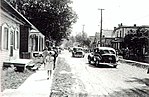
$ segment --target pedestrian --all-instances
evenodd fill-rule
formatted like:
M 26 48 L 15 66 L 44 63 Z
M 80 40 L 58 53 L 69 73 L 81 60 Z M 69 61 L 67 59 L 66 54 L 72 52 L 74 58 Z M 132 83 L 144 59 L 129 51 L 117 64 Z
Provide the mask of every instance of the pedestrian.
M 46 57 L 45 60 L 46 61 L 45 68 L 47 71 L 47 77 L 48 75 L 47 79 L 49 79 L 49 77 L 51 77 L 53 69 L 53 62 L 54 58 L 52 56 L 51 52 L 49 52 Z
M 44 68 L 45 68 L 46 61 L 46 57 L 48 54 L 48 48 L 45 48 L 43 51 L 42 55 L 43 59 L 41 60 L 43 60 Z
M 54 56 L 53 54 L 54 59 L 54 63 L 53 70 L 55 69 L 56 64 L 56 60 L 58 56 L 58 51 L 55 47 L 53 50 L 54 52 Z
M 126 59 L 129 59 L 130 51 L 128 47 L 126 47 L 125 52 L 126 55 L 125 56 Z

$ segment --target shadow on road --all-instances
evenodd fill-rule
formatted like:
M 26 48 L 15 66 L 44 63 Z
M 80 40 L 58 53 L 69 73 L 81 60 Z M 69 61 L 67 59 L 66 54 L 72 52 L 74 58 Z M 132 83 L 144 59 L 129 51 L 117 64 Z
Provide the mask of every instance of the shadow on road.
M 120 91 L 116 91 L 110 94 L 108 94 L 110 95 L 106 97 L 112 97 L 110 96 L 114 97 L 112 96 L 119 97 L 149 97 L 149 78 L 145 78 L 143 79 L 132 77 L 134 78 L 129 79 L 131 80 L 126 80 L 126 82 L 131 83 L 143 84 L 142 85 L 141 87 L 136 87 L 129 89 L 123 89 Z
M 141 88 L 143 89 L 138 88 L 135 88 L 131 89 L 124 89 L 120 91 L 116 91 L 108 95 L 107 97 L 149 97 L 149 90 L 147 89 Z
M 134 87 L 126 89 L 120 89 L 116 91 L 114 91 L 110 93 L 107 94 L 109 95 L 102 94 L 104 95 L 100 95 L 96 94 L 98 95 L 94 95 L 87 93 L 81 93 L 76 95 L 81 95 L 78 97 L 101 97 L 99 96 L 104 97 L 149 97 L 149 78 L 140 79 L 138 78 L 131 78 L 131 79 L 126 81 L 126 82 L 131 83 L 137 82 L 139 84 L 146 84 L 141 87 Z
M 139 79 L 141 78 L 132 77 L 131 80 L 129 80 L 125 81 L 128 82 L 132 83 L 137 82 L 139 84 L 143 84 L 147 86 L 149 89 L 149 78 Z

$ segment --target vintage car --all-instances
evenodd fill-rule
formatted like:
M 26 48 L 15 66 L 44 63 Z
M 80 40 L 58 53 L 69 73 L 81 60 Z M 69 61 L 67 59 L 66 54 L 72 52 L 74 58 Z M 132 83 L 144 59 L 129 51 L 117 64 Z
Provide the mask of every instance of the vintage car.
M 85 54 L 82 47 L 74 47 L 72 51 L 72 57 L 84 57 L 85 55 Z
M 108 47 L 98 47 L 94 49 L 93 52 L 91 52 L 88 56 L 88 61 L 90 65 L 93 61 L 94 62 L 96 66 L 104 64 L 108 65 L 112 65 L 115 69 L 117 66 L 118 57 L 117 57 L 115 49 Z

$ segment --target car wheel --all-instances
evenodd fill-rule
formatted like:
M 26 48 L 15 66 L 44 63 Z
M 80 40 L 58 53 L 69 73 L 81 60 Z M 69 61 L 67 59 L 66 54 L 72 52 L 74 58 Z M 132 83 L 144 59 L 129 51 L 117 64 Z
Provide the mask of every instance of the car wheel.
M 88 62 L 90 65 L 91 63 L 91 61 L 89 57 Z
M 113 68 L 116 68 L 117 66 L 118 65 L 114 65 Z
M 95 66 L 98 66 L 99 62 L 97 59 L 95 62 Z
M 72 53 L 72 57 L 74 57 L 74 53 Z
M 95 61 L 95 66 L 98 66 L 98 61 Z

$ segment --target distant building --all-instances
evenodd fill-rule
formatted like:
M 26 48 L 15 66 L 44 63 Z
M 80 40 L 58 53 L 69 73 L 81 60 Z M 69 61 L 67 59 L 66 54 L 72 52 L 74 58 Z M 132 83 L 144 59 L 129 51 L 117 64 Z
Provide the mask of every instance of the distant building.
M 113 38 L 114 37 L 113 32 L 113 30 L 107 30 L 109 29 L 105 30 L 103 28 L 102 35 L 103 36 L 109 38 Z
M 102 40 L 102 46 L 109 47 L 113 46 L 111 45 L 111 41 L 114 40 L 113 30 L 103 30 L 102 33 L 102 37 L 103 35 Z
M 111 42 L 114 38 L 113 33 L 112 34 L 113 30 L 103 30 L 102 35 L 102 46 L 111 46 Z M 96 32 L 95 35 L 96 36 L 90 36 L 91 44 L 92 49 L 93 48 L 101 46 L 100 45 L 100 32 Z
M 91 42 L 91 44 L 94 40 L 95 36 L 89 36 L 89 38 Z
M 90 45 L 90 49 L 94 49 L 93 48 L 95 45 L 95 41 L 94 43 L 95 37 L 96 36 L 89 36 L 90 42 L 91 40 Z

